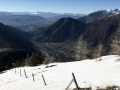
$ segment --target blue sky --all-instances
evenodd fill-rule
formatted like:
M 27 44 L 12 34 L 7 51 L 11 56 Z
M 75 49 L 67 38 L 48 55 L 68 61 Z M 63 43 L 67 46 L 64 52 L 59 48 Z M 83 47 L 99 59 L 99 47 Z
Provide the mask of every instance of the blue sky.
M 88 14 L 95 11 L 102 9 L 113 9 L 120 8 L 120 0 L 0 0 L 0 11 L 28 11 L 32 12 L 36 11 L 49 12 L 64 13 L 75 13 Z

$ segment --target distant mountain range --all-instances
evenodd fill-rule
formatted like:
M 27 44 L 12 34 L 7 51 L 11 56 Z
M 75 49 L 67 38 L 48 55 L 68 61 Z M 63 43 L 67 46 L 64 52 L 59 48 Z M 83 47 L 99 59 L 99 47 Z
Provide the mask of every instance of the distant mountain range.
M 39 27 L 41 26 L 39 25 L 44 26 L 44 23 L 41 23 L 46 21 L 46 19 L 44 18 L 39 16 L 27 15 L 12 15 L 10 14 L 11 15 L 7 14 L 3 15 L 5 14 L 0 14 L 0 22 L 4 23 L 5 25 L 9 25 L 17 28 L 24 31 L 28 31 L 26 30 L 31 31 L 35 29 L 33 28 Z M 45 25 L 47 25 L 46 23 Z
M 35 29 L 40 27 L 44 27 L 48 26 L 61 18 L 71 17 L 74 18 L 79 18 L 85 15 L 83 14 L 78 14 L 66 13 L 62 14 L 49 12 L 2 12 L 1 10 L 0 15 L 0 22 L 5 23 L 3 24 L 9 25 L 24 31 L 29 31 L 27 32 L 31 31 L 35 30 Z
M 66 15 L 73 16 L 77 16 L 82 17 L 80 16 L 85 16 L 85 14 L 80 14 L 66 13 L 61 13 L 63 14 L 59 13 L 47 12 L 39 12 L 41 11 L 33 12 L 10 12 L 4 11 L 0 11 L 0 15 L 32 15 L 37 16 L 35 15 L 40 16 L 46 18 L 54 17 L 62 15 Z
M 38 16 L 24 15 L 0 15 L 0 22 L 4 23 L 5 24 L 15 26 L 23 24 L 24 25 L 25 24 L 29 24 L 34 22 L 34 23 L 38 22 L 38 23 L 46 20 L 45 19 L 45 18 Z
M 91 13 L 87 15 L 83 14 L 79 14 L 67 13 L 59 14 L 61 13 L 44 12 L 38 12 L 40 11 L 34 12 L 10 12 L 4 11 L 6 12 L 2 11 L 0 13 L 0 22 L 4 23 L 4 24 L 12 26 L 24 31 L 32 31 L 38 28 L 45 27 L 46 27 L 52 24 L 61 18 L 68 18 L 68 17 L 76 19 L 85 23 L 89 23 L 94 21 L 100 19 L 114 15 L 115 15 L 120 13 L 120 9 L 113 9 L 111 10 L 99 10 L 95 12 Z

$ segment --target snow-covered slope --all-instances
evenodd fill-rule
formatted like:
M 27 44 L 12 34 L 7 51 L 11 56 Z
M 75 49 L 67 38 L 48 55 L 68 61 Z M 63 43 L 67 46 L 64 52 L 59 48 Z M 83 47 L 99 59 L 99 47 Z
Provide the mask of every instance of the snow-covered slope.
M 93 89 L 91 90 L 96 90 L 97 87 L 99 87 L 103 88 L 107 86 L 111 86 L 113 85 L 120 86 L 120 60 L 117 59 L 120 59 L 117 55 L 110 55 L 108 56 L 104 56 L 101 61 L 96 61 L 95 59 L 91 60 L 87 59 L 87 60 L 73 62 L 59 63 L 55 63 L 47 64 L 49 65 L 47 66 L 55 65 L 55 66 L 47 68 L 45 68 L 47 65 L 42 65 L 35 67 L 26 67 L 16 68 L 17 73 L 15 75 L 15 69 L 9 70 L 2 74 L 0 74 L 0 90 L 65 90 L 68 85 L 72 79 L 72 72 L 75 74 L 79 87 L 90 87 Z M 41 75 L 43 74 L 46 81 L 47 85 L 45 86 Z M 73 82 L 72 84 L 68 90 L 73 90 L 74 87 L 75 89 L 75 85 Z M 24 72 L 24 68 L 26 72 L 28 77 L 29 78 L 25 78 Z M 35 74 L 35 81 L 33 81 L 32 74 L 32 73 Z M 21 68 L 21 72 L 22 76 L 20 76 L 20 70 Z

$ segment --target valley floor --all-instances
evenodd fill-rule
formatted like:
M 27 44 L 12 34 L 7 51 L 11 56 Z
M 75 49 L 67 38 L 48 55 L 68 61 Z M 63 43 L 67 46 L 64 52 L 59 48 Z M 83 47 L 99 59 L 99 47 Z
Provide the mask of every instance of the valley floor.
M 91 86 L 92 90 L 96 90 L 98 88 L 96 87 L 104 88 L 108 86 L 120 86 L 120 57 L 116 55 L 110 55 L 108 56 L 103 56 L 101 61 L 100 62 L 98 57 L 97 61 L 94 59 L 91 60 L 89 59 L 81 61 L 70 62 L 62 63 L 53 63 L 46 65 L 42 65 L 34 67 L 24 67 L 16 68 L 16 75 L 15 73 L 15 69 L 13 69 L 5 71 L 5 73 L 1 74 L 0 75 L 0 90 L 65 90 L 69 84 L 72 79 L 72 72 L 74 73 L 77 80 L 78 84 L 79 87 L 83 87 L 87 88 Z M 69 88 L 68 90 L 73 90 L 75 87 L 74 81 Z M 45 86 L 42 78 L 42 74 L 44 77 L 47 85 Z M 34 75 L 35 81 L 33 81 L 32 72 Z M 24 70 L 26 71 L 27 78 L 25 77 Z M 20 74 L 20 69 L 21 71 L 21 77 Z

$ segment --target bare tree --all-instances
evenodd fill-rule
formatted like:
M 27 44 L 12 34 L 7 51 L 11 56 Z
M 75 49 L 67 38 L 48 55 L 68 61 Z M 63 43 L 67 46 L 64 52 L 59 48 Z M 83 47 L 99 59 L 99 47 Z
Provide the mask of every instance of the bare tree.
M 102 53 L 104 52 L 103 45 L 99 43 L 97 46 L 98 47 L 95 47 L 93 55 L 94 59 L 95 57 L 97 62 L 98 61 L 97 58 L 101 58 L 98 60 L 101 60 Z
M 43 63 L 46 64 L 47 64 L 53 61 L 53 59 L 54 59 L 52 55 L 51 55 L 46 52 L 44 52 L 45 58 L 43 59 L 45 59 Z
M 81 36 L 80 38 L 77 42 L 77 45 L 74 47 L 76 48 L 75 52 L 76 52 L 75 56 L 77 60 L 79 60 L 86 59 L 87 53 L 87 44 L 82 38 Z
M 120 55 L 120 44 L 119 40 L 115 39 L 112 39 L 112 43 L 110 44 L 111 50 L 110 49 L 110 54 L 115 55 Z
M 111 46 L 110 54 L 119 55 L 120 55 L 120 30 L 118 30 L 118 32 L 117 30 L 113 39 L 111 41 L 110 48 Z

